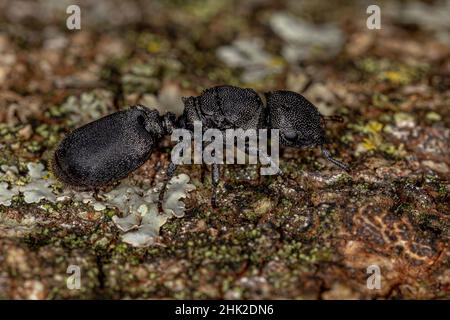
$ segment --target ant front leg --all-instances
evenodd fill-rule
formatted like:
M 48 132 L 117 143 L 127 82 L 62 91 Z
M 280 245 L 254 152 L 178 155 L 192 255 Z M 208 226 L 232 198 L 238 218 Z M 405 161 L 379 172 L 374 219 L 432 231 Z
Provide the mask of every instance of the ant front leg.
M 327 122 L 337 122 L 341 123 L 344 122 L 344 118 L 342 116 L 336 115 L 327 116 L 321 115 L 321 117 L 322 121 Z
M 162 206 L 166 190 L 167 186 L 168 183 L 173 176 L 177 167 L 178 166 L 171 161 L 167 169 L 165 177 L 162 188 L 160 191 L 159 195 L 158 208 L 160 213 L 164 211 L 163 210 Z
M 326 159 L 334 164 L 340 168 L 347 172 L 350 172 L 350 168 L 345 164 L 333 158 L 328 150 L 323 147 L 321 147 L 322 154 L 323 154 Z

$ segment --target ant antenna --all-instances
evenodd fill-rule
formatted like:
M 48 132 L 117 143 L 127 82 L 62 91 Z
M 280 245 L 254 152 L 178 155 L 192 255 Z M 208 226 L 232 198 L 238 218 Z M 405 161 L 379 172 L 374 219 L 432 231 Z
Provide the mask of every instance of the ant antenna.
M 321 119 L 322 117 L 323 121 L 328 122 L 340 122 L 340 123 L 344 122 L 344 120 L 342 116 L 337 115 L 327 116 L 321 115 Z
M 328 150 L 322 147 L 321 146 L 322 153 L 323 155 L 326 159 L 334 164 L 347 172 L 351 172 L 350 171 L 349 167 L 345 164 L 333 158 Z

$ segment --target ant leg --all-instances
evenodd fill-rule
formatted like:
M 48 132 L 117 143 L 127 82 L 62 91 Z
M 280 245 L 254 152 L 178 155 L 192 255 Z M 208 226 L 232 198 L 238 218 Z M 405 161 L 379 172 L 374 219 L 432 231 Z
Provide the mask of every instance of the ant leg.
M 261 171 L 262 166 L 261 162 L 258 157 L 260 153 L 259 149 L 254 149 L 256 148 L 252 147 L 247 143 L 245 145 L 245 153 L 249 156 L 249 160 L 251 159 L 250 157 L 254 157 L 256 159 L 256 163 L 257 179 L 258 183 L 261 183 L 262 178 Z M 267 161 L 265 162 L 270 162 L 271 160 Z M 263 157 L 263 155 L 260 156 Z
M 100 200 L 101 200 L 99 195 L 100 191 L 100 188 L 94 188 L 93 193 L 93 195 L 94 199 L 99 201 Z
M 260 163 L 260 165 L 259 170 L 260 168 L 261 170 L 261 165 L 268 165 L 273 168 L 276 168 L 277 172 L 275 174 L 279 175 L 283 175 L 283 174 L 277 163 L 275 163 L 272 159 L 272 157 L 259 151 L 259 149 L 252 146 L 246 146 L 245 148 L 245 152 L 248 153 L 253 153 L 251 154 L 258 157 L 258 163 Z M 264 161 L 262 163 L 261 159 L 262 160 Z
M 350 171 L 349 167 L 345 164 L 333 158 L 328 150 L 322 147 L 321 146 L 322 153 L 326 159 L 342 169 L 348 172 Z
M 213 208 L 217 208 L 217 188 L 220 178 L 220 165 L 213 162 L 211 171 L 212 183 L 212 188 L 211 203 L 211 207 Z
M 177 165 L 172 162 L 170 162 L 167 169 L 165 178 L 163 184 L 162 188 L 160 191 L 159 195 L 159 199 L 158 204 L 159 212 L 163 212 L 162 206 L 166 189 L 168 183 L 173 176 L 177 167 Z
M 261 163 L 259 160 L 256 165 L 256 167 L 258 178 L 258 183 L 261 183 L 262 178 L 260 177 L 262 177 L 261 172 Z
M 200 166 L 200 180 L 202 183 L 203 185 L 205 182 L 205 165 L 202 161 L 202 164 Z

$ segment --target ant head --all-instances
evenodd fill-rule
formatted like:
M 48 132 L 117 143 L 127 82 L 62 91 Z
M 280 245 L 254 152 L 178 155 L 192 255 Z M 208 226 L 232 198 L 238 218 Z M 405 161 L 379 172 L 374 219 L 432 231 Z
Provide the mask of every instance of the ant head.
M 342 169 L 348 171 L 349 167 L 345 164 L 333 158 L 328 150 L 322 147 L 327 141 L 325 134 L 325 122 L 330 121 L 336 121 L 341 122 L 342 118 L 337 116 L 331 117 L 326 117 L 322 116 L 314 105 L 301 95 L 290 91 L 277 91 L 266 94 L 267 104 L 269 110 L 268 119 L 269 129 L 280 129 L 280 143 L 285 146 L 300 147 L 309 147 L 320 146 L 324 157 L 331 162 Z
M 326 142 L 325 133 L 322 118 L 316 107 L 301 95 L 294 92 L 281 90 L 272 92 L 266 94 L 267 105 L 269 109 L 268 119 L 269 129 L 280 129 L 280 143 L 285 146 L 300 147 L 312 147 L 322 145 Z

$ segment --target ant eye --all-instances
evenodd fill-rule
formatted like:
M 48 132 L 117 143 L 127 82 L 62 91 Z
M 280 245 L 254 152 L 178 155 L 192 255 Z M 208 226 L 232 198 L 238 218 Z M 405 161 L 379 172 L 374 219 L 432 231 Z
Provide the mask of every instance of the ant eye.
M 284 137 L 289 140 L 293 140 L 297 138 L 297 132 L 293 130 L 288 130 L 284 132 Z
M 141 125 L 145 125 L 145 117 L 141 115 L 140 114 L 137 118 L 137 122 Z

